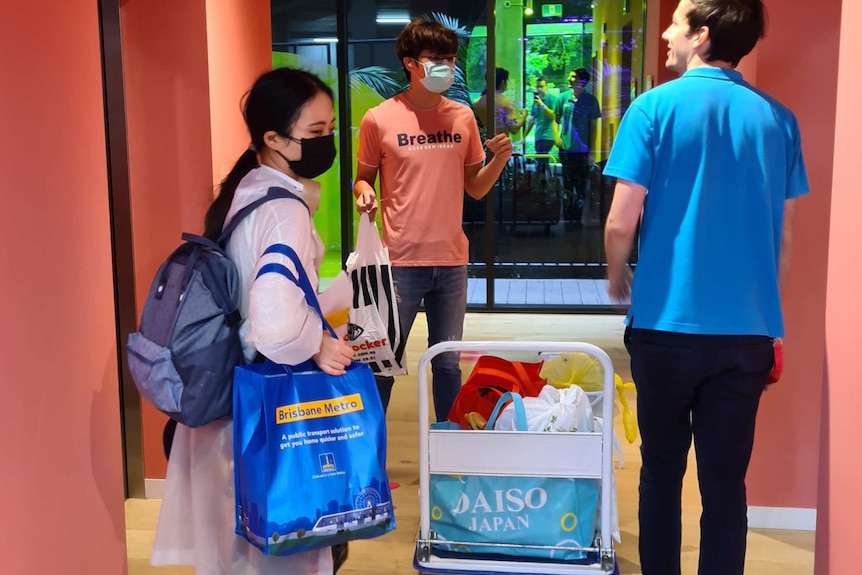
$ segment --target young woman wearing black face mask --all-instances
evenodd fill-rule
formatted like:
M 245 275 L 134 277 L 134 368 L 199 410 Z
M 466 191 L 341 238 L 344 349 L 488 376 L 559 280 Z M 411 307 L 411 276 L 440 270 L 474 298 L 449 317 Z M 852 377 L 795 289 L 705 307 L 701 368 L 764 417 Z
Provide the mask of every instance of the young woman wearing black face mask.
M 244 101 L 244 114 L 252 145 L 245 151 L 223 183 L 205 218 L 205 236 L 215 240 L 230 217 L 263 195 L 273 186 L 286 189 L 302 199 L 274 199 L 259 206 L 238 225 L 227 244 L 227 253 L 238 268 L 240 283 L 240 311 L 244 319 L 241 331 L 247 360 L 251 361 L 260 354 L 276 362 L 293 366 L 311 358 L 324 372 L 340 375 L 352 359 L 353 349 L 324 331 L 318 314 L 307 305 L 301 289 L 279 274 L 266 274 L 255 280 L 257 270 L 266 263 L 278 262 L 295 271 L 292 261 L 280 254 L 261 255 L 268 246 L 280 243 L 294 248 L 315 289 L 324 248 L 311 219 L 319 204 L 320 184 L 311 180 L 325 172 L 335 159 L 333 98 L 331 90 L 316 76 L 296 69 L 277 69 L 260 76 Z M 234 533 L 233 427 L 231 421 L 219 421 L 193 430 L 180 425 L 175 431 L 152 558 L 153 565 L 181 564 L 194 565 L 197 575 L 330 575 L 346 556 L 346 547 L 318 550 L 285 557 L 266 556 Z

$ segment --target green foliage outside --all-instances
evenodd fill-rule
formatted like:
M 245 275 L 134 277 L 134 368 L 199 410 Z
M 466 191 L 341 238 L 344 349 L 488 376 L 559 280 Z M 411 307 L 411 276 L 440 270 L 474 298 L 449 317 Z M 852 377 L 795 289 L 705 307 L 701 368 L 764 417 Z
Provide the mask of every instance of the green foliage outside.
M 583 35 L 567 34 L 563 35 L 545 35 L 528 37 L 525 59 L 528 86 L 534 87 L 536 78 L 542 76 L 547 80 L 550 89 L 557 88 L 562 92 L 568 89 L 568 75 L 571 70 L 581 67 L 589 68 L 588 52 L 585 56 L 585 42 L 590 41 L 592 37 Z

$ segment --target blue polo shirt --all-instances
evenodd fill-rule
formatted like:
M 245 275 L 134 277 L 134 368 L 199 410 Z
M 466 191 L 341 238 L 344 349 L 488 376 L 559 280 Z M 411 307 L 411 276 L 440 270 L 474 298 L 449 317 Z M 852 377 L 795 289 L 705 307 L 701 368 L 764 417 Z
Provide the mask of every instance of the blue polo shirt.
M 738 71 L 703 66 L 686 72 L 680 78 L 652 89 L 635 100 L 621 122 L 605 173 L 647 187 L 639 241 L 639 256 L 632 287 L 632 304 L 626 321 L 633 327 L 692 334 L 784 336 L 778 284 L 778 273 L 785 200 L 801 196 L 809 191 L 796 116 L 776 101 L 745 82 Z

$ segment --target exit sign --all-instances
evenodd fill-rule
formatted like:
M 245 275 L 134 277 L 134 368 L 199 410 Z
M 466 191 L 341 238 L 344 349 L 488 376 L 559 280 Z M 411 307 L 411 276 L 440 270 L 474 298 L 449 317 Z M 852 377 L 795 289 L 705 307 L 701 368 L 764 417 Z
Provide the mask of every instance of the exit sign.
M 542 7 L 542 17 L 546 18 L 549 17 L 562 17 L 563 13 L 562 8 L 562 4 L 543 4 Z

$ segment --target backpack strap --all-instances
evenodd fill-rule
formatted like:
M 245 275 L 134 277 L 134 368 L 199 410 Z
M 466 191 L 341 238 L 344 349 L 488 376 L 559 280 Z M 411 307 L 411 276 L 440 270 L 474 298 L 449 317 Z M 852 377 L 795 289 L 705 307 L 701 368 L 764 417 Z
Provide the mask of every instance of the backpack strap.
M 203 246 L 210 247 L 204 242 L 213 243 L 205 238 L 191 234 L 183 233 L 181 238 L 187 243 L 181 245 L 170 254 L 160 269 L 158 277 L 158 286 L 155 295 L 155 299 L 161 299 L 164 293 L 164 289 L 167 284 L 169 272 L 169 264 L 175 260 L 180 254 L 187 254 L 188 259 L 185 265 L 185 272 L 182 279 L 180 291 L 182 296 L 186 290 Z M 217 251 L 223 254 L 222 250 L 216 246 Z
M 297 200 L 308 210 L 307 204 L 297 195 L 284 188 L 273 186 L 270 187 L 265 195 L 239 210 L 229 222 L 225 226 L 216 243 L 221 246 L 225 244 L 235 229 L 242 220 L 258 207 L 264 203 L 274 199 L 293 199 Z
M 199 245 L 215 251 L 223 252 L 222 248 L 215 242 L 205 237 L 199 235 L 183 232 L 180 237 L 183 241 Z
M 261 267 L 255 278 L 256 279 L 267 273 L 277 273 L 285 277 L 294 283 L 303 290 L 307 303 L 317 312 L 321 319 L 324 327 L 334 338 L 338 338 L 335 332 L 326 320 L 319 304 L 316 293 L 311 285 L 309 278 L 296 253 L 291 247 L 284 244 L 273 244 L 266 249 L 262 255 L 274 253 L 280 254 L 289 258 L 297 269 L 298 279 L 284 264 L 274 263 L 268 263 Z

